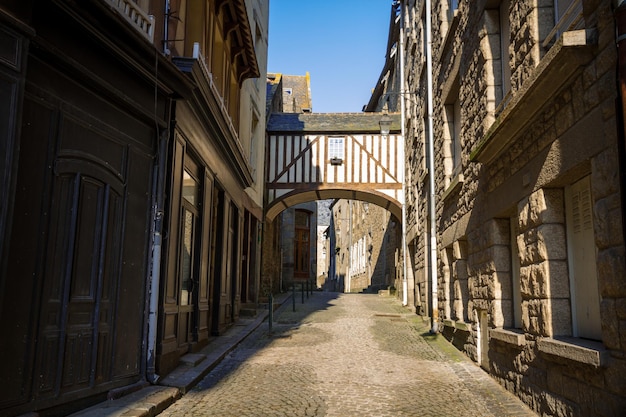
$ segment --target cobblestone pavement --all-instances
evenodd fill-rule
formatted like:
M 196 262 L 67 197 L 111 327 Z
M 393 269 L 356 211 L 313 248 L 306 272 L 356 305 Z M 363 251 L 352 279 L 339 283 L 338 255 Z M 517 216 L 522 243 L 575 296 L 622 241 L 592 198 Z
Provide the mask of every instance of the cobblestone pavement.
M 264 323 L 192 390 L 163 412 L 160 416 L 238 416 L 303 416 L 464 416 L 536 416 L 515 397 L 502 388 L 481 369 L 450 345 L 443 337 L 428 334 L 428 324 L 406 310 L 394 298 L 362 294 L 343 294 L 315 292 L 302 305 L 299 299 L 294 313 L 290 304 L 275 316 L 273 331 L 269 333 L 268 323 Z

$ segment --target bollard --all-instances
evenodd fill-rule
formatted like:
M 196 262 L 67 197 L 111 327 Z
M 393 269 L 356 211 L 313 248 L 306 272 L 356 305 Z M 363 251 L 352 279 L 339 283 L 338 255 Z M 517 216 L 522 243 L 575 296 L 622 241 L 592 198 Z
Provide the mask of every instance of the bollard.
M 296 310 L 296 306 L 295 295 L 296 297 L 295 288 L 295 282 L 292 282 L 292 302 L 293 312 L 297 311 Z
M 270 335 L 272 333 L 273 319 L 273 313 L 274 309 L 273 304 L 273 296 L 270 292 L 269 299 L 269 331 Z
M 303 305 L 305 300 L 304 297 L 304 283 L 301 282 L 300 284 L 301 296 L 302 303 Z

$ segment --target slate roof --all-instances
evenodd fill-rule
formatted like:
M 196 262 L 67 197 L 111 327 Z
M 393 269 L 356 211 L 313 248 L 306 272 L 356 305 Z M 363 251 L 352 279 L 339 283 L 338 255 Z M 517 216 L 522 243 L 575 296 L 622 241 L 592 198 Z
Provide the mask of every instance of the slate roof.
M 383 113 L 369 112 L 365 113 L 275 113 L 271 115 L 268 123 L 267 130 L 269 133 L 278 132 L 298 132 L 321 133 L 380 133 L 380 127 L 379 122 Z M 392 119 L 391 131 L 394 133 L 399 133 L 401 129 L 400 113 L 390 113 L 389 115 Z

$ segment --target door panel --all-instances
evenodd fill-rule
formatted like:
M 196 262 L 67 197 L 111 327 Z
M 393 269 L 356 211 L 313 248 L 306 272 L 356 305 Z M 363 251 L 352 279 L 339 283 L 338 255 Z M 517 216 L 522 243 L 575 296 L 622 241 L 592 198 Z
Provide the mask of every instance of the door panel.
M 111 339 L 109 335 L 115 302 L 110 298 L 115 291 L 116 277 L 119 271 L 117 264 L 121 242 L 122 209 L 119 183 L 117 192 L 108 184 L 94 177 L 69 172 L 56 175 L 53 189 L 50 237 L 54 244 L 49 246 L 48 257 L 50 267 L 46 275 L 42 301 L 42 321 L 41 335 L 44 342 L 39 351 L 39 373 L 38 396 L 56 396 L 62 393 L 89 387 L 110 377 Z

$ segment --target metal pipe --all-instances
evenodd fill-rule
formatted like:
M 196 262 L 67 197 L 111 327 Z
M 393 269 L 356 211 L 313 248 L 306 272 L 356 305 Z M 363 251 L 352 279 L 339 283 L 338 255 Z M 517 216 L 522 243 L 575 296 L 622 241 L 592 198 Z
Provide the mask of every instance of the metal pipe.
M 402 143 L 400 160 L 404 161 L 405 165 L 402 175 L 402 203 L 401 207 L 402 213 L 402 237 L 401 241 L 402 246 L 403 266 L 403 279 L 402 283 L 403 287 L 402 305 L 407 307 L 408 303 L 407 258 L 407 250 L 406 240 L 407 228 L 406 205 L 406 173 L 405 148 L 406 144 L 405 131 L 405 114 L 406 110 L 405 99 L 404 59 L 404 20 L 405 16 L 404 7 L 404 2 L 400 1 L 398 4 L 400 8 L 400 22 L 399 29 L 400 33 L 399 40 L 400 75 L 401 119 L 401 131 Z
M 618 53 L 617 72 L 617 79 L 619 99 L 616 100 L 617 110 L 616 114 L 617 126 L 619 170 L 622 208 L 626 206 L 626 164 L 625 160 L 626 154 L 626 1 L 616 1 L 615 19 L 616 25 L 616 41 Z M 626 214 L 622 211 L 622 224 L 626 225 Z M 622 228 L 623 235 L 626 242 L 626 226 Z
M 165 0 L 165 6 L 164 14 L 165 18 L 164 21 L 163 48 L 163 52 L 165 56 L 170 56 L 169 43 L 169 20 L 171 11 L 170 0 Z
M 151 274 L 149 286 L 149 301 L 147 326 L 146 375 L 147 380 L 152 383 L 156 383 L 160 377 L 156 374 L 156 353 L 158 308 L 161 266 L 163 214 L 165 177 L 167 154 L 168 130 L 165 130 L 160 134 L 157 161 L 155 185 L 156 190 L 153 227 L 153 246 L 152 255 Z
M 429 232 L 430 236 L 430 267 L 431 301 L 431 332 L 436 333 L 438 330 L 438 298 L 437 265 L 436 213 L 435 194 L 434 144 L 433 131 L 433 101 L 432 78 L 432 54 L 431 23 L 432 18 L 431 13 L 431 0 L 425 0 L 425 20 L 426 58 L 427 92 L 428 154 L 427 166 L 429 179 L 429 214 L 430 228 Z

